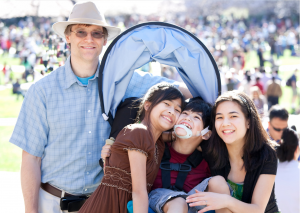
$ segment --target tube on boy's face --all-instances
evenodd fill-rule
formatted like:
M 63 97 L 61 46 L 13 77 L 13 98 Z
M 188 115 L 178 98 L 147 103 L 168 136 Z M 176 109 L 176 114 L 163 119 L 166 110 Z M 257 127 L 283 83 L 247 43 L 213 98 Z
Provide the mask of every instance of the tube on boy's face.
M 175 134 L 180 138 L 189 138 L 193 136 L 200 136 L 203 129 L 202 113 L 200 112 L 194 112 L 190 110 L 186 110 L 184 111 L 183 111 L 174 127 Z

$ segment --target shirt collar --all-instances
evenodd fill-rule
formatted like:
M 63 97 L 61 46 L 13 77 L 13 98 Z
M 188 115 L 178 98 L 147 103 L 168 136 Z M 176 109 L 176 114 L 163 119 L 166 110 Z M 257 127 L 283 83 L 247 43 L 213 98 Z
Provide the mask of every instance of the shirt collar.
M 71 60 L 71 56 L 69 56 L 66 61 L 65 66 L 65 89 L 67 89 L 76 82 L 80 85 L 84 86 L 82 84 L 77 78 L 72 69 L 70 61 Z M 99 73 L 100 61 L 99 61 L 95 75 L 91 80 L 93 80 L 98 77 Z
M 271 136 L 269 132 L 269 128 L 266 129 L 268 130 L 266 130 L 268 135 L 270 139 L 278 143 L 281 141 L 279 140 L 275 141 Z

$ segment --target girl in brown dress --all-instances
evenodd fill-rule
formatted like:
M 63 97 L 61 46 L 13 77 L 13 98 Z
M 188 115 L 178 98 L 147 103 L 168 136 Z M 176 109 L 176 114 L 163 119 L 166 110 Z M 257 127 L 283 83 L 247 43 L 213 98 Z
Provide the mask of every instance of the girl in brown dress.
M 164 150 L 164 143 L 161 138 L 162 132 L 171 129 L 176 122 L 184 106 L 184 100 L 180 91 L 175 87 L 167 83 L 160 83 L 150 88 L 144 97 L 139 107 L 138 118 L 139 123 L 126 126 L 118 135 L 114 143 L 111 148 L 111 156 L 105 160 L 105 173 L 101 183 L 97 189 L 80 209 L 79 213 L 127 213 L 127 205 L 128 201 L 133 200 L 133 211 L 139 213 L 148 213 L 148 194 L 157 174 Z

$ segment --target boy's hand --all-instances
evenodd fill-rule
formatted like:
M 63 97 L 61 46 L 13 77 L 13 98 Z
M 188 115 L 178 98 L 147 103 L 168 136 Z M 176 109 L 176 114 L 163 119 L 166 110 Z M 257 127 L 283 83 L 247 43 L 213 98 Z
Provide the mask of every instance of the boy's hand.
M 106 145 L 103 146 L 101 152 L 101 158 L 104 159 L 107 157 L 110 157 L 111 151 L 110 153 L 111 149 L 111 145 L 106 144 Z

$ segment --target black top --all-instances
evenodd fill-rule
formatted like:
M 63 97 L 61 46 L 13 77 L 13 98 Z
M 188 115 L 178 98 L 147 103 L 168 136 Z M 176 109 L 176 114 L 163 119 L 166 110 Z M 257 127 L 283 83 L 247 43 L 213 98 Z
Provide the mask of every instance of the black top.
M 261 165 L 256 169 L 252 171 L 247 171 L 246 174 L 244 182 L 243 190 L 242 201 L 246 203 L 251 203 L 252 195 L 258 179 L 261 174 L 267 174 L 276 175 L 277 171 L 277 162 L 278 164 L 276 153 L 269 145 L 265 144 L 264 148 L 268 150 L 268 155 Z M 230 163 L 228 158 L 226 166 L 220 169 L 211 169 L 212 165 L 213 166 L 212 162 L 213 164 L 212 158 L 207 155 L 203 156 L 208 163 L 211 170 L 212 177 L 213 176 L 220 175 L 226 179 L 226 181 L 231 168 Z M 277 204 L 275 197 L 274 188 L 275 184 L 274 183 L 270 198 L 266 207 L 265 213 L 272 213 L 279 212 Z M 201 144 L 202 149 L 204 149 L 203 151 L 205 154 L 207 142 L 206 141 L 203 145 L 204 140 Z

